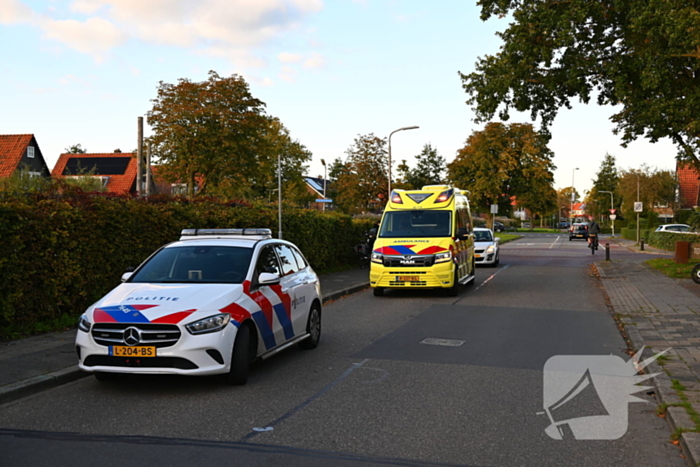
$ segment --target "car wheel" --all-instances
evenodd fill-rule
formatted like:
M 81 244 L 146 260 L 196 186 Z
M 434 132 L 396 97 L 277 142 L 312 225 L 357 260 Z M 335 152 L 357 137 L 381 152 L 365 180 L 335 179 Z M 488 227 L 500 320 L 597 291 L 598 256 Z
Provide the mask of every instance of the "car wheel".
M 306 329 L 309 336 L 298 344 L 301 349 L 308 350 L 316 348 L 320 340 L 321 332 L 321 315 L 320 306 L 315 301 L 310 310 Z
M 250 326 L 242 324 L 236 335 L 232 351 L 231 367 L 226 379 L 229 384 L 234 385 L 242 385 L 246 384 L 250 365 Z
M 379 297 L 385 296 L 384 295 L 384 288 L 382 287 L 375 287 L 373 290 L 373 292 L 374 296 Z
M 457 296 L 459 291 L 458 271 L 458 267 L 456 265 L 455 267 L 454 278 L 454 282 L 452 286 L 448 288 L 446 292 L 447 296 Z
M 569 240 L 570 241 L 572 241 L 572 237 L 570 235 Z
M 495 260 L 493 264 L 493 267 L 497 267 L 499 264 L 500 259 L 499 257 L 499 253 L 497 253 L 496 256 Z
M 117 373 L 105 372 L 94 372 L 94 376 L 97 381 L 101 382 L 105 382 L 112 381 L 118 378 L 118 374 Z
M 697 264 L 693 269 L 691 275 L 692 278 L 694 282 L 700 284 L 700 264 Z

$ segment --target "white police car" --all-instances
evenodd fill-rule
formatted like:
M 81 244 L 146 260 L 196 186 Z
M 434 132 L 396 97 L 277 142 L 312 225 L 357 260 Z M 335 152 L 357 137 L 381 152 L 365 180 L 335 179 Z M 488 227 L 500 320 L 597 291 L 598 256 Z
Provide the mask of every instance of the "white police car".
M 80 318 L 76 344 L 81 369 L 95 374 L 98 380 L 110 379 L 118 373 L 205 375 L 225 373 L 230 384 L 245 384 L 250 363 L 257 359 L 264 359 L 294 344 L 308 350 L 318 346 L 321 332 L 321 291 L 318 277 L 295 245 L 287 241 L 272 239 L 270 229 L 185 229 L 180 240 L 160 248 L 135 270 L 122 275 L 122 283 L 89 308 Z

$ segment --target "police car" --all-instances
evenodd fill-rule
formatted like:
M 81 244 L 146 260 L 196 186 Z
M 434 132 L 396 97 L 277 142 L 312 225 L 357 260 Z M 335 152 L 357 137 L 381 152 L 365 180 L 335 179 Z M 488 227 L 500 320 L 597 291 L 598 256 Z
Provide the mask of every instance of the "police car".
M 321 332 L 321 293 L 319 279 L 297 247 L 290 242 L 271 238 L 270 229 L 187 229 L 182 231 L 180 240 L 160 248 L 135 270 L 122 275 L 122 283 L 93 305 L 80 317 L 76 343 L 80 369 L 94 374 L 99 381 L 111 379 L 118 373 L 139 373 L 195 375 L 225 374 L 229 384 L 246 384 L 249 364 L 258 359 L 264 359 L 295 344 L 304 349 L 313 349 L 318 345 Z

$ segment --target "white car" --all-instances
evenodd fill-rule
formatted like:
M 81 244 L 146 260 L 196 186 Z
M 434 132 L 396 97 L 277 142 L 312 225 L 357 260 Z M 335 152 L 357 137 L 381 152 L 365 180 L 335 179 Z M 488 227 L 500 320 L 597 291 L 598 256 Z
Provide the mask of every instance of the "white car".
M 654 232 L 664 232 L 685 233 L 693 233 L 693 232 L 690 226 L 686 224 L 664 224 L 666 225 L 661 225 L 656 228 Z
M 487 228 L 474 227 L 475 245 L 475 261 L 477 265 L 486 265 L 497 266 L 500 260 L 499 255 L 499 238 L 494 236 L 493 232 Z
M 270 229 L 186 229 L 179 240 L 160 248 L 135 270 L 122 275 L 122 283 L 93 305 L 80 317 L 76 343 L 80 369 L 94 374 L 99 381 L 113 378 L 118 373 L 201 375 L 224 374 L 230 384 L 245 384 L 250 363 L 257 359 L 264 359 L 294 344 L 306 349 L 316 348 L 320 340 L 322 303 L 319 279 L 297 247 L 288 241 L 272 239 Z

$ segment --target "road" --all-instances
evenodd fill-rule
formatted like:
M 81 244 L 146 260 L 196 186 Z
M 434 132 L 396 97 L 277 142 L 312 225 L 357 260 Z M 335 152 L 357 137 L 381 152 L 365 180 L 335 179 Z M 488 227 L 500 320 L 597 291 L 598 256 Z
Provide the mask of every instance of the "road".
M 554 355 L 616 355 L 628 360 L 625 344 L 608 309 L 599 282 L 588 265 L 604 258 L 603 248 L 593 258 L 582 240 L 569 241 L 567 236 L 552 234 L 526 234 L 522 239 L 503 245 L 498 268 L 478 268 L 476 281 L 452 298 L 438 291 L 389 291 L 385 297 L 374 297 L 369 289 L 325 306 L 321 346 L 311 352 L 292 349 L 254 367 L 246 387 L 226 387 L 218 378 L 128 377 L 106 384 L 89 377 L 0 407 L 0 465 L 5 467 L 33 465 L 110 466 L 148 465 L 345 466 L 403 465 L 534 466 L 685 466 L 679 449 L 671 444 L 668 423 L 655 415 L 656 400 L 643 392 L 638 395 L 648 403 L 630 403 L 628 431 L 619 439 L 609 441 L 553 440 L 544 431 L 551 422 L 543 412 L 543 365 Z M 610 254 L 617 259 L 633 253 L 614 247 Z

